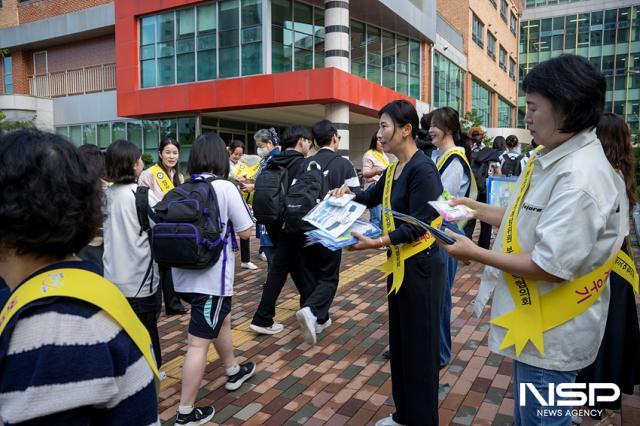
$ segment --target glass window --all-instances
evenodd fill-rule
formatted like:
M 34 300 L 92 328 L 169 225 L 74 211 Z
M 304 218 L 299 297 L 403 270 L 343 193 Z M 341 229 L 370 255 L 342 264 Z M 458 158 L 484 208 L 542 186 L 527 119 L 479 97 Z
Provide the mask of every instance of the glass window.
M 365 25 L 356 21 L 351 21 L 351 32 L 350 36 L 351 50 L 351 73 L 364 78 L 365 76 L 365 66 L 366 62 L 365 57 Z
M 622 8 L 618 9 L 618 27 L 616 43 L 627 43 L 629 40 L 630 16 L 630 8 L 626 7 L 627 8 Z
M 240 72 L 240 51 L 239 38 L 240 16 L 240 9 L 239 0 L 226 0 L 219 3 L 220 22 L 219 27 L 219 78 L 226 78 L 239 76 Z
M 396 55 L 396 86 L 395 91 L 409 95 L 409 46 L 407 38 L 397 36 Z
M 85 124 L 81 127 L 83 127 L 83 144 L 88 144 L 97 145 L 96 134 L 96 124 L 92 123 L 88 124 Z
M 576 47 L 577 27 L 577 15 L 566 16 L 566 21 L 565 44 L 565 49 L 573 49 Z
M 515 36 L 517 33 L 516 34 L 517 28 L 517 16 L 512 12 L 510 15 L 510 29 L 511 33 Z
M 192 146 L 196 136 L 195 137 L 196 131 L 195 133 L 196 122 L 195 118 L 191 117 L 189 118 L 180 118 L 177 120 L 178 142 L 183 146 L 187 147 Z
M 577 46 L 578 48 L 585 47 L 589 47 L 590 39 L 590 13 L 586 13 L 578 15 L 578 35 Z
M 383 75 L 382 85 L 395 90 L 395 42 L 394 35 L 391 33 L 386 31 L 382 31 L 382 41 L 383 51 L 382 55 Z
M 197 7 L 197 14 L 198 18 L 197 27 L 197 49 L 198 53 L 197 70 L 197 81 L 216 79 L 217 75 L 217 61 L 216 56 L 217 34 L 217 24 L 216 3 L 205 5 Z
M 474 13 L 472 20 L 472 37 L 474 42 L 480 47 L 484 47 L 483 35 L 484 33 L 484 25 Z
M 318 8 L 314 8 L 314 68 L 320 68 L 324 67 L 324 39 L 325 35 L 324 30 L 324 10 Z
M 112 122 L 112 141 L 116 141 L 121 139 L 125 139 L 126 141 L 126 123 L 124 122 Z
M 13 94 L 12 68 L 12 59 L 10 55 L 5 55 L 2 62 L 3 84 L 5 94 Z
M 69 130 L 67 126 L 56 126 L 55 129 L 55 133 L 59 135 L 61 135 L 68 139 L 69 137 Z
M 509 58 L 509 76 L 514 82 L 515 80 L 515 61 L 511 58 Z
M 506 50 L 501 46 L 500 45 L 499 52 L 499 65 L 501 69 L 506 72 L 507 68 L 506 67 Z
M 381 83 L 381 67 L 382 63 L 381 56 L 381 48 L 382 44 L 380 35 L 381 33 L 380 29 L 372 26 L 367 26 L 367 79 L 379 84 Z
M 552 24 L 552 19 L 542 19 L 540 22 L 540 40 L 538 46 L 539 52 L 548 51 L 551 49 Z
M 557 17 L 553 18 L 552 29 L 552 43 L 551 50 L 563 50 L 564 40 L 564 26 L 565 22 L 563 17 Z
M 159 135 L 158 126 L 156 121 L 147 120 L 143 120 L 142 123 L 144 146 L 144 152 L 153 156 L 157 150 L 159 146 Z
M 498 97 L 498 127 L 507 128 L 511 127 L 511 121 L 512 109 L 511 105 L 506 102 L 502 97 Z
M 508 5 L 506 0 L 501 0 L 500 11 L 500 15 L 502 19 L 506 24 L 507 21 L 507 17 Z
M 159 120 L 157 121 L 159 129 L 160 139 L 161 140 L 168 137 L 173 138 L 177 140 L 177 123 L 175 119 L 171 119 L 169 120 Z
M 528 22 L 529 35 L 527 39 L 528 43 L 528 53 L 534 53 L 538 52 L 538 48 L 540 43 L 539 36 L 540 38 L 540 20 L 533 20 Z
M 177 71 L 177 82 L 182 83 L 195 81 L 195 23 L 194 8 L 176 10 L 177 28 L 176 53 Z
M 409 95 L 417 99 L 420 99 L 421 89 L 420 83 L 421 79 L 421 60 L 420 51 L 421 49 L 420 42 L 414 40 L 410 40 L 410 75 L 409 79 L 410 83 L 410 90 Z
M 312 6 L 296 2 L 294 2 L 294 70 L 312 69 L 313 67 L 313 15 L 313 10 Z
M 617 10 L 615 9 L 605 11 L 604 16 L 604 22 L 603 43 L 604 45 L 615 44 L 616 42 L 616 28 Z
M 482 119 L 481 125 L 487 127 L 491 127 L 492 120 L 491 119 L 491 98 L 489 90 L 487 89 L 475 80 L 472 80 L 472 99 L 471 110 Z
M 463 103 L 464 83 L 464 71 L 439 53 L 435 52 L 434 57 L 434 108 L 449 106 L 455 109 L 459 112 L 462 112 L 464 107 Z
M 292 71 L 293 49 L 293 37 L 292 2 L 289 0 L 272 0 L 272 73 Z
M 496 39 L 488 30 L 487 33 L 487 55 L 495 61 L 496 56 L 495 51 Z
M 638 6 L 634 6 L 631 10 L 632 15 L 631 18 L 631 22 L 630 41 L 634 42 L 636 41 L 640 41 L 640 5 Z
M 262 31 L 261 0 L 242 0 L 242 9 L 241 13 L 242 23 L 242 75 L 252 75 L 262 73 Z
M 142 124 L 138 121 L 130 121 L 126 123 L 127 129 L 127 140 L 130 142 L 135 144 L 138 148 L 143 149 L 143 137 Z
M 97 123 L 97 144 L 99 148 L 107 148 L 111 143 L 111 134 L 110 123 Z
M 82 126 L 80 125 L 75 125 L 73 126 L 69 126 L 69 139 L 75 146 L 79 146 L 83 144 L 83 139 Z

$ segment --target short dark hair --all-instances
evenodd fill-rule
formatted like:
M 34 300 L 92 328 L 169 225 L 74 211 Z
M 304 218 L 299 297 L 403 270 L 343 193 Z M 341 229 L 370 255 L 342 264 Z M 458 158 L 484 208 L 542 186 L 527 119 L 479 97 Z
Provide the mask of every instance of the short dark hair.
M 338 131 L 333 122 L 325 119 L 318 122 L 314 124 L 313 129 L 313 136 L 315 145 L 319 147 L 324 147 L 329 145 L 333 137 L 338 135 Z
M 509 148 L 514 148 L 518 145 L 519 141 L 516 135 L 508 135 L 506 139 L 506 146 Z
M 237 148 L 241 148 L 244 153 L 245 149 L 245 145 L 243 141 L 237 139 L 233 139 L 229 144 L 228 148 L 229 152 L 229 154 L 233 153 Z
M 419 125 L 419 119 L 415 108 L 411 103 L 406 100 L 395 100 L 385 105 L 378 113 L 378 117 L 381 117 L 385 113 L 389 115 L 394 123 L 398 127 L 402 127 L 408 124 L 412 125 L 412 137 L 415 139 L 418 133 Z
M 108 179 L 115 184 L 124 184 L 133 183 L 137 180 L 134 171 L 134 167 L 136 163 L 141 156 L 141 150 L 134 144 L 125 140 L 117 140 L 108 147 L 106 153 L 106 169 Z
M 286 128 L 282 135 L 282 140 L 281 144 L 284 149 L 295 148 L 299 139 L 304 138 L 313 141 L 313 134 L 307 127 L 299 125 L 295 125 Z
M 493 141 L 492 146 L 495 150 L 496 149 L 503 151 L 506 149 L 506 142 L 504 137 L 502 136 L 496 136 Z
M 565 118 L 563 125 L 558 130 L 563 133 L 573 133 L 597 126 L 604 107 L 606 87 L 606 81 L 602 73 L 587 59 L 576 55 L 564 54 L 536 65 L 523 79 L 522 88 L 526 93 L 538 93 L 551 101 L 555 110 L 564 114 Z
M 103 222 L 102 207 L 103 196 L 100 179 L 90 169 L 79 150 L 61 136 L 30 128 L 10 132 L 0 137 L 0 246 L 2 251 L 13 250 L 16 254 L 61 259 L 78 252 L 96 235 Z
M 91 144 L 84 144 L 86 145 L 81 145 L 78 149 L 84 159 L 85 160 L 90 171 L 94 172 L 98 178 L 106 179 L 105 162 L 105 156 L 103 152 L 95 145 Z
M 229 172 L 229 155 L 225 143 L 216 132 L 212 131 L 207 133 L 201 134 L 194 143 L 188 160 L 187 167 L 190 174 L 212 173 L 219 177 L 228 178 Z

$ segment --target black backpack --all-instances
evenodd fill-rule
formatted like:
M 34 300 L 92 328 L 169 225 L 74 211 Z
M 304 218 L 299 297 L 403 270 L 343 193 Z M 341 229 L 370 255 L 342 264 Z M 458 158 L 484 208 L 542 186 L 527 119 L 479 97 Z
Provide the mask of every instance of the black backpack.
M 324 173 L 333 161 L 340 156 L 337 153 L 323 168 L 315 161 L 310 161 L 307 167 L 290 187 L 286 199 L 286 211 L 284 224 L 284 228 L 287 232 L 296 233 L 303 233 L 315 229 L 312 225 L 302 219 L 305 215 L 317 205 L 325 196 L 329 190 L 328 186 L 327 179 Z
M 521 161 L 524 157 L 523 155 L 519 155 L 516 157 L 512 157 L 505 153 L 504 160 L 502 165 L 501 170 L 503 176 L 519 176 L 522 171 Z
M 229 223 L 226 235 L 221 235 L 222 227 L 217 198 L 211 182 L 219 178 L 197 176 L 168 192 L 164 197 L 155 207 L 156 223 L 152 229 L 152 253 L 155 260 L 162 265 L 187 269 L 204 269 L 213 266 L 218 260 L 226 244 L 228 236 L 233 234 L 233 229 Z
M 267 161 L 265 166 L 256 179 L 252 204 L 254 217 L 258 223 L 266 225 L 274 225 L 281 224 L 284 218 L 286 207 L 286 202 L 288 179 L 288 171 L 286 167 L 275 164 L 271 161 Z

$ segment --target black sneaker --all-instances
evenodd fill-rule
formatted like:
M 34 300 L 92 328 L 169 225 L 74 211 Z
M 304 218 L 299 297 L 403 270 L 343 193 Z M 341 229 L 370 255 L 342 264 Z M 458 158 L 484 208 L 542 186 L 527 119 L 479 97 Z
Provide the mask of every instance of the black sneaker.
M 199 407 L 195 408 L 188 414 L 180 414 L 178 411 L 174 425 L 195 426 L 204 424 L 208 422 L 215 414 L 215 409 L 211 406 L 206 407 Z
M 234 391 L 240 388 L 242 384 L 254 374 L 256 369 L 256 364 L 253 362 L 247 362 L 249 363 L 241 364 L 240 367 L 239 372 L 231 376 L 228 376 L 227 381 L 225 385 L 225 389 L 229 391 Z

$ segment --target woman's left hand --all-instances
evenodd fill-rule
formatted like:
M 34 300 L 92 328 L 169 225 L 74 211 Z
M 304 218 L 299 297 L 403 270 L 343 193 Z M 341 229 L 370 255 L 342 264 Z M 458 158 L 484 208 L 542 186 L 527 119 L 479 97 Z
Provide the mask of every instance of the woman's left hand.
M 444 250 L 451 256 L 458 260 L 466 262 L 470 260 L 475 260 L 477 252 L 479 248 L 474 242 L 465 236 L 458 234 L 447 229 L 446 234 L 457 241 L 454 244 L 450 245 L 442 243 L 436 239 L 436 241 L 440 247 Z
M 376 249 L 381 246 L 379 239 L 372 239 L 362 235 L 362 234 L 356 232 L 352 232 L 353 236 L 358 239 L 357 243 L 349 247 L 349 249 L 356 250 Z
M 243 192 L 248 193 L 254 191 L 254 184 L 248 183 L 243 183 L 242 188 Z

